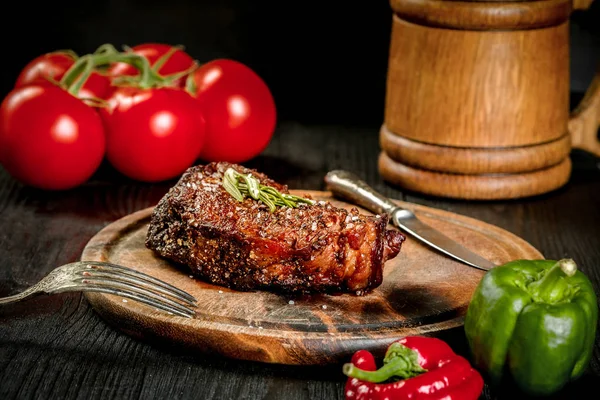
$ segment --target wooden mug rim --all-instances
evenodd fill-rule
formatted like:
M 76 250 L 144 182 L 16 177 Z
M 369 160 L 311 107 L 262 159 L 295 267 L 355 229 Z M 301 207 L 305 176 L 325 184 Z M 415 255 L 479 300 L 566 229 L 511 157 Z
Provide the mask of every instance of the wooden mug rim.
M 485 31 L 502 30 L 520 30 L 537 29 L 555 26 L 564 22 L 569 18 L 573 8 L 572 0 L 500 1 L 454 1 L 432 0 L 390 0 L 391 7 L 397 16 L 410 22 L 432 27 L 461 30 L 481 30 Z

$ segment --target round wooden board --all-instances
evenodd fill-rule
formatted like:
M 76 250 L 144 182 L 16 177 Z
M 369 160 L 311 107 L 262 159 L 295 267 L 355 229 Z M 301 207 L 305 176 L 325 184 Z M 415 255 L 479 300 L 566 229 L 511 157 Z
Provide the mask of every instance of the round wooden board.
M 159 340 L 189 346 L 200 351 L 214 353 L 233 358 L 273 363 L 304 365 L 327 364 L 347 360 L 358 348 L 379 352 L 395 339 L 407 335 L 433 335 L 461 325 L 472 293 L 485 272 L 455 261 L 408 237 L 398 256 L 385 264 L 383 284 L 370 294 L 361 297 L 349 294 L 292 297 L 266 292 L 240 292 L 208 284 L 191 277 L 186 270 L 155 255 L 144 243 L 152 207 L 129 215 L 107 226 L 91 239 L 82 253 L 81 260 L 106 261 L 124 265 L 149 274 L 172 284 L 195 296 L 199 305 L 195 318 L 191 319 L 170 315 L 146 305 L 107 294 L 87 293 L 86 297 L 97 312 L 112 325 L 132 336 L 151 341 Z M 543 257 L 541 253 L 522 239 L 500 228 L 471 218 L 440 210 L 398 201 L 399 205 L 415 212 L 419 218 L 481 255 L 498 264 L 521 258 L 534 259 Z M 331 201 L 334 205 L 349 208 L 353 205 L 332 198 L 330 192 L 292 191 L 300 195 L 310 193 L 315 199 Z

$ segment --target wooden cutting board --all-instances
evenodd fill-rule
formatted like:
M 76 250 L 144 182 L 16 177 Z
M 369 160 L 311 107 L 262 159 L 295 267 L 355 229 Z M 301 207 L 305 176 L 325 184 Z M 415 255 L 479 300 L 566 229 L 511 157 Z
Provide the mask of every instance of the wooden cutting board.
M 144 243 L 152 207 L 129 215 L 107 226 L 91 239 L 83 251 L 81 259 L 112 262 L 130 267 L 168 282 L 188 292 L 197 298 L 199 305 L 195 319 L 173 316 L 145 305 L 109 294 L 87 293 L 86 297 L 94 308 L 107 322 L 128 334 L 144 340 L 170 342 L 233 358 L 273 363 L 306 365 L 335 363 L 348 360 L 357 349 L 367 349 L 380 353 L 393 340 L 406 335 L 434 335 L 461 325 L 472 293 L 485 272 L 455 261 L 408 237 L 398 256 L 385 264 L 383 284 L 369 295 L 360 297 L 353 295 L 321 295 L 293 297 L 266 292 L 240 292 L 205 283 L 190 276 L 188 272 L 155 255 Z M 540 252 L 522 239 L 500 228 L 465 216 L 414 204 L 397 201 L 399 205 L 415 212 L 419 218 L 481 255 L 498 264 L 521 258 L 532 259 L 543 258 Z M 310 193 L 315 199 L 332 201 L 335 205 L 350 208 L 350 204 L 332 198 L 330 192 L 292 191 L 300 195 Z

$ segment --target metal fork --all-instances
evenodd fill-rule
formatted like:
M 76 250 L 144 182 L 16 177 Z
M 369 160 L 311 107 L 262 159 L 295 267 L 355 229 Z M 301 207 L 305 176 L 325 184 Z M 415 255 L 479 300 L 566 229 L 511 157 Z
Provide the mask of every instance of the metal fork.
M 123 266 L 110 263 L 93 261 L 80 261 L 61 266 L 53 270 L 39 282 L 22 292 L 8 297 L 0 298 L 0 305 L 19 301 L 40 294 L 53 294 L 76 291 L 109 293 L 137 301 L 167 312 L 184 317 L 190 318 L 195 315 L 196 299 L 188 293 L 160 280 L 148 275 Z

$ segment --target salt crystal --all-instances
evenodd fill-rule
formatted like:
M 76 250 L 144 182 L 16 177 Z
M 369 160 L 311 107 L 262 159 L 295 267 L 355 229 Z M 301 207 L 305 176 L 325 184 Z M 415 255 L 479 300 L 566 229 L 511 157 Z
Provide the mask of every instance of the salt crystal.
M 294 303 L 294 301 L 293 300 L 289 300 L 288 304 L 293 305 Z
M 221 294 L 224 292 L 221 290 L 220 290 L 217 292 Z
M 322 305 L 322 307 L 321 305 L 322 309 L 327 309 L 327 305 Z
M 122 299 L 123 304 L 124 303 L 127 303 L 129 301 L 126 299 Z

